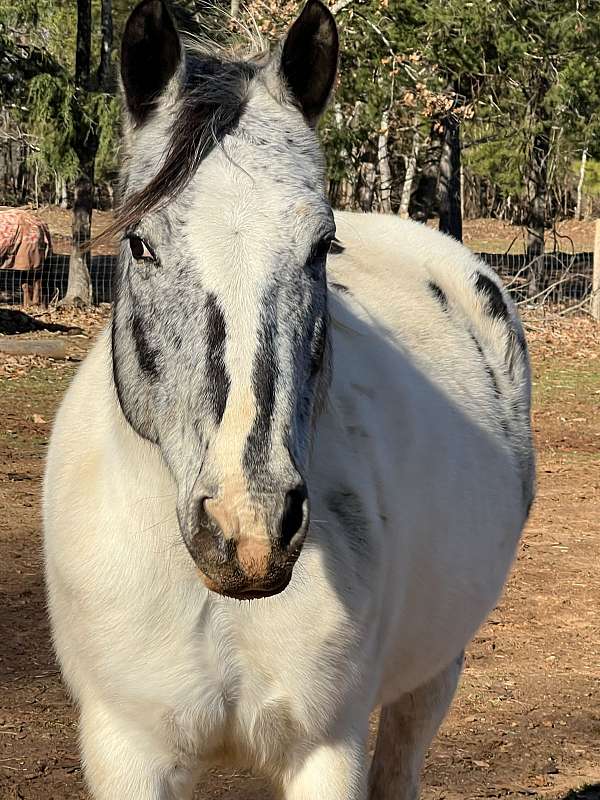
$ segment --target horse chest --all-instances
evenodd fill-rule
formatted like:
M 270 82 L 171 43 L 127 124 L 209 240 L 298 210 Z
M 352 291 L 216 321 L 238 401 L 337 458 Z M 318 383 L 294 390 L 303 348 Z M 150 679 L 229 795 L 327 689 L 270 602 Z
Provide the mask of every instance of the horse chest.
M 103 573 L 103 583 L 94 594 L 81 595 L 85 610 L 73 622 L 94 662 L 94 680 L 113 692 L 118 685 L 120 702 L 143 728 L 167 727 L 175 750 L 200 756 L 210 761 L 223 761 L 226 756 L 255 765 L 264 758 L 273 760 L 281 748 L 292 748 L 292 742 L 321 736 L 351 693 L 360 650 L 360 625 L 340 586 L 327 576 L 333 558 L 311 543 L 304 549 L 288 589 L 279 596 L 263 601 L 241 602 L 211 594 L 203 587 L 184 548 L 165 550 L 162 542 L 173 540 L 153 527 L 144 537 L 127 537 L 138 549 L 117 561 L 127 566 L 126 576 L 119 570 Z M 89 560 L 93 561 L 100 551 L 113 561 L 124 532 L 120 529 L 112 538 L 108 534 Z
M 206 616 L 189 641 L 184 654 L 180 653 L 178 671 L 180 684 L 169 683 L 170 702 L 167 718 L 175 746 L 181 751 L 192 750 L 195 756 L 208 763 L 241 763 L 250 767 L 284 760 L 290 749 L 325 725 L 329 714 L 322 703 L 322 714 L 314 714 L 313 703 L 319 705 L 319 696 L 333 693 L 333 676 L 328 676 L 325 670 L 314 674 L 312 685 L 310 679 L 314 666 L 297 651 L 295 660 L 280 653 L 281 641 L 272 635 L 268 636 L 263 625 L 249 619 L 249 615 L 229 615 L 219 608 Z

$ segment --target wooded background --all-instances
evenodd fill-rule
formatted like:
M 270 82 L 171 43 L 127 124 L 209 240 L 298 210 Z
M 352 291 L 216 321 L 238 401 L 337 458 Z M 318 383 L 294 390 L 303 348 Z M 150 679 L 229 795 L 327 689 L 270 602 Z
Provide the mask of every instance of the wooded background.
M 494 217 L 527 226 L 526 255 L 533 260 L 544 251 L 544 233 L 557 220 L 600 213 L 600 0 L 339 0 L 329 4 L 338 22 L 341 38 L 340 75 L 335 97 L 319 128 L 328 161 L 328 191 L 335 207 L 395 213 L 424 221 L 438 215 L 440 227 L 460 239 L 463 217 Z M 88 238 L 91 207 L 110 208 L 115 201 L 119 135 L 118 48 L 122 28 L 134 3 L 129 0 L 0 0 L 0 204 L 53 203 L 74 206 L 74 258 L 86 262 L 77 245 Z M 183 0 L 173 9 L 181 24 L 195 34 L 223 41 L 261 33 L 267 42 L 282 34 L 302 5 L 295 2 L 220 0 Z M 69 288 L 68 294 L 86 299 L 85 278 Z M 536 294 L 536 273 L 532 270 L 530 292 Z

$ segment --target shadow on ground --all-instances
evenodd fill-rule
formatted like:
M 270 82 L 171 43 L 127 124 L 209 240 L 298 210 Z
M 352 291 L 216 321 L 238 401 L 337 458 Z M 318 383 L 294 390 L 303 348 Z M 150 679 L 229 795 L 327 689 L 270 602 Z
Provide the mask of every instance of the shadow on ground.
M 595 784 L 586 786 L 580 789 L 571 791 L 561 800 L 600 800 L 600 783 L 595 783 Z
M 82 333 L 81 329 L 70 326 L 63 325 L 46 321 L 41 321 L 22 311 L 16 309 L 4 308 L 0 308 L 0 333 L 4 335 L 11 335 L 41 331 L 41 330 L 54 332 L 77 333 Z

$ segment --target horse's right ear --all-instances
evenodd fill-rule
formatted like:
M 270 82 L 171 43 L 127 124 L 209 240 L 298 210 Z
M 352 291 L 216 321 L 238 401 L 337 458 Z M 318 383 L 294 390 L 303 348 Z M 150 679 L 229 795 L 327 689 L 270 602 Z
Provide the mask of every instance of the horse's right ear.
M 175 74 L 182 60 L 182 51 L 180 39 L 171 16 L 163 0 L 143 0 L 132 12 L 126 24 L 122 40 L 121 55 L 121 75 L 127 107 L 136 124 L 143 123 L 154 108 L 157 101 Z

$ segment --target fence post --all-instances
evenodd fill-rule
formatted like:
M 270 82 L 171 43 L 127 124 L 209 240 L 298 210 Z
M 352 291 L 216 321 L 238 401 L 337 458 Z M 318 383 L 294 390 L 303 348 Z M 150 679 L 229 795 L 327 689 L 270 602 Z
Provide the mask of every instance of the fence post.
M 591 313 L 594 320 L 600 322 L 600 218 L 595 222 L 595 235 L 593 265 L 592 290 Z

